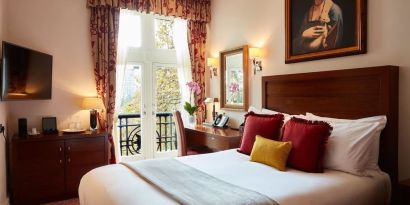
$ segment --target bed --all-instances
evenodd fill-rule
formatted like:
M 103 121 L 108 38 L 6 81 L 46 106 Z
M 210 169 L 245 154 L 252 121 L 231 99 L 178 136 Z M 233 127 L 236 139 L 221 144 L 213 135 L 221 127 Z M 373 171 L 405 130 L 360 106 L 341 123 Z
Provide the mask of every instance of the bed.
M 383 172 L 374 173 L 371 177 L 360 177 L 339 171 L 327 170 L 321 174 L 307 173 L 291 169 L 281 172 L 265 165 L 249 161 L 249 156 L 230 150 L 209 154 L 176 158 L 178 162 L 194 168 L 228 183 L 254 191 L 273 199 L 280 205 L 309 204 L 319 205 L 324 204 L 346 205 L 363 204 L 387 204 L 390 199 L 394 200 L 395 188 L 397 181 L 397 138 L 398 96 L 398 67 L 390 66 L 377 67 L 297 74 L 262 77 L 262 103 L 264 108 L 295 114 L 300 114 L 308 112 L 324 116 L 353 119 L 379 115 L 387 115 L 388 122 L 381 135 L 380 142 L 379 165 Z M 170 195 L 152 185 L 123 165 L 117 164 L 95 169 L 85 175 L 81 181 L 79 190 L 80 202 L 84 205 L 159 204 L 178 204 Z

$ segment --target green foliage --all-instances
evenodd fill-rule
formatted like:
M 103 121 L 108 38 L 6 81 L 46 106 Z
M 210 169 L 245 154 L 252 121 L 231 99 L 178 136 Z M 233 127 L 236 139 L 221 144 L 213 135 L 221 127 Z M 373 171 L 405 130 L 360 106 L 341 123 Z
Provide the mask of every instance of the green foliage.
M 173 67 L 160 67 L 155 68 L 155 78 L 156 100 L 157 108 L 156 112 L 171 112 L 176 109 L 179 104 L 181 100 L 181 96 L 178 79 L 177 73 L 177 69 Z M 121 113 L 141 113 L 141 90 L 137 89 L 132 98 L 123 104 L 123 105 L 120 109 Z M 141 87 L 141 80 L 138 76 L 135 81 L 139 88 Z
M 141 92 L 137 91 L 130 101 L 127 102 L 121 109 L 122 113 L 140 113 L 141 111 Z
M 190 105 L 192 104 L 188 102 L 185 102 L 184 108 L 191 116 L 197 111 L 198 107 L 194 105 L 195 106 Z
M 156 96 L 157 112 L 171 112 L 176 109 L 179 104 L 181 100 L 181 96 L 176 68 L 164 67 L 160 67 L 155 70 L 156 88 Z

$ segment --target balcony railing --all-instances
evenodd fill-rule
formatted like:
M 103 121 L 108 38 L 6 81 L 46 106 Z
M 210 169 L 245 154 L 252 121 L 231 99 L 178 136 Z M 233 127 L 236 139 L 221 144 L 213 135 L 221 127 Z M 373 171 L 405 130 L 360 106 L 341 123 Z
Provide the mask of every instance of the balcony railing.
M 118 123 L 121 154 L 121 156 L 127 156 L 140 154 L 141 150 L 141 139 L 142 135 L 141 130 L 141 114 L 119 114 L 118 117 Z M 176 135 L 175 124 L 173 118 L 172 113 L 165 112 L 163 113 L 156 113 L 156 136 L 157 152 L 177 150 L 177 140 Z

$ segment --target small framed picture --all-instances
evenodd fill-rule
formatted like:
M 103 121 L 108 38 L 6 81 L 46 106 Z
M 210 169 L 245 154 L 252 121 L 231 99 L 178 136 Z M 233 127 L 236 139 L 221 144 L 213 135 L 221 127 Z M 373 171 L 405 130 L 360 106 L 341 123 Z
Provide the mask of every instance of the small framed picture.
M 56 117 L 43 117 L 42 120 L 42 128 L 43 134 L 56 134 L 58 133 L 57 126 Z
M 286 0 L 286 55 L 285 62 L 290 63 L 351 55 L 361 54 L 366 53 L 366 43 L 367 31 L 366 33 L 367 4 L 366 0 Z

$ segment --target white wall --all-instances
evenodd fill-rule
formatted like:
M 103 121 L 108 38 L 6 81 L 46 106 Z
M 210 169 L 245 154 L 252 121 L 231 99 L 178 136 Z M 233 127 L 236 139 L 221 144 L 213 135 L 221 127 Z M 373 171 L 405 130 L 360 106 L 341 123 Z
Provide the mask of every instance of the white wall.
M 3 205 L 7 204 L 6 179 L 6 168 L 5 164 L 6 162 L 5 145 L 5 141 L 2 135 L 0 135 L 0 204 Z M 0 0 L 0 43 L 4 38 L 5 14 L 5 6 L 6 0 Z M 7 109 L 6 103 L 2 102 L 0 102 L 0 124 L 1 124 L 6 127 L 6 123 Z M 2 52 L 0 48 L 0 57 Z
M 17 125 L 17 119 L 23 117 L 28 119 L 28 128 L 34 127 L 41 129 L 41 118 L 45 116 L 56 116 L 59 129 L 67 128 L 69 120 L 78 116 L 82 122 L 83 127 L 89 127 L 88 116 L 88 112 L 80 109 L 81 100 L 83 96 L 96 96 L 95 82 L 93 76 L 89 28 L 89 13 L 84 0 L 38 0 L 34 1 L 28 0 L 0 0 L 0 40 L 4 40 L 47 53 L 53 55 L 53 87 L 51 100 L 24 101 L 10 101 L 6 103 L 0 102 L 0 123 L 4 124 L 7 116 L 9 138 L 15 133 Z M 4 155 L 4 143 L 0 138 L 0 204 L 6 204 L 6 185 Z
M 410 18 L 410 14 L 407 10 L 410 6 L 410 0 L 374 0 L 368 1 L 368 54 L 362 55 L 292 64 L 288 65 L 284 64 L 285 48 L 285 21 L 284 0 L 279 1 L 265 0 L 212 0 L 212 21 L 209 28 L 208 51 L 209 56 L 217 57 L 220 51 L 246 44 L 262 48 L 264 53 L 263 62 L 264 71 L 255 75 L 250 71 L 250 104 L 261 108 L 261 76 L 295 73 L 353 68 L 391 64 L 400 66 L 400 100 L 399 111 L 400 115 L 399 126 L 399 174 L 401 179 L 410 178 L 410 162 L 407 158 L 410 154 L 410 128 L 407 124 L 410 114 L 410 60 L 409 56 L 410 48 L 408 37 L 410 33 L 410 28 L 406 22 Z M 209 82 L 209 96 L 219 97 L 219 78 L 212 78 Z M 237 126 L 243 119 L 243 113 L 223 111 L 233 117 L 232 126 Z
M 83 127 L 89 127 L 88 116 L 88 112 L 80 108 L 82 96 L 95 96 L 96 93 L 91 54 L 89 27 L 89 11 L 86 7 L 86 1 L 82 0 L 8 0 L 7 10 L 6 12 L 8 17 L 6 27 L 8 41 L 53 55 L 53 69 L 52 100 L 16 101 L 9 102 L 9 113 L 8 118 L 10 135 L 15 133 L 17 125 L 17 119 L 23 117 L 28 119 L 28 129 L 35 127 L 41 131 L 41 118 L 45 116 L 56 116 L 59 130 L 64 129 L 68 127 L 68 123 L 72 117 L 74 119 L 78 116 L 82 122 Z

